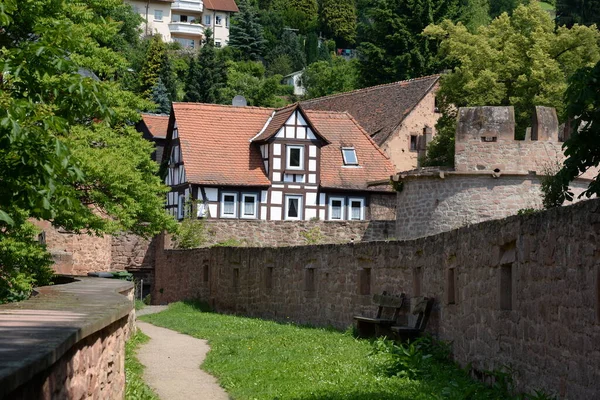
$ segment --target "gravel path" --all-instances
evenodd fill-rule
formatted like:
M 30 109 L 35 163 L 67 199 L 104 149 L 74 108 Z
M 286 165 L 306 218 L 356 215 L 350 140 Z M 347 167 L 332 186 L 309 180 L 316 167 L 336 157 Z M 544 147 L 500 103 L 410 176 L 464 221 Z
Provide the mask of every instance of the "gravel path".
M 228 400 L 229 398 L 225 391 L 220 387 L 216 379 L 199 368 L 210 349 L 206 341 L 143 322 L 137 321 L 138 328 L 152 339 L 141 347 L 137 354 L 138 359 L 145 367 L 143 379 L 146 383 L 155 390 L 161 400 L 181 400 L 185 399 L 212 400 Z

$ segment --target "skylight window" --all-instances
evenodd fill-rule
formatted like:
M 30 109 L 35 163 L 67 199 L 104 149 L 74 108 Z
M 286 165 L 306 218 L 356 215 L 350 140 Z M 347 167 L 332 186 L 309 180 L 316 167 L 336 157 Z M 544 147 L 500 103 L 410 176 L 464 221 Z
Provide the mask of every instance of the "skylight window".
M 345 166 L 346 165 L 358 165 L 358 162 L 356 152 L 354 148 L 353 147 L 349 147 L 347 148 L 342 148 L 342 152 Z

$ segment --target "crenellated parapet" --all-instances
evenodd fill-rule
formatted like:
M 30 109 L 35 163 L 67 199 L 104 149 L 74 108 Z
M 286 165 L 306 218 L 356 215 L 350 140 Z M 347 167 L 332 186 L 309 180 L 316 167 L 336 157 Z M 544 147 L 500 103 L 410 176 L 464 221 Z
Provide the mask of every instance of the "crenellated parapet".
M 564 159 L 562 147 L 563 143 L 559 139 L 559 126 L 556 110 L 550 107 L 536 106 L 531 128 L 528 129 L 524 140 L 515 140 L 515 120 L 513 106 L 503 106 L 495 107 L 487 106 L 485 107 L 467 107 L 459 109 L 455 145 L 455 171 L 460 172 L 488 172 L 517 174 L 528 173 L 546 174 L 557 169 Z

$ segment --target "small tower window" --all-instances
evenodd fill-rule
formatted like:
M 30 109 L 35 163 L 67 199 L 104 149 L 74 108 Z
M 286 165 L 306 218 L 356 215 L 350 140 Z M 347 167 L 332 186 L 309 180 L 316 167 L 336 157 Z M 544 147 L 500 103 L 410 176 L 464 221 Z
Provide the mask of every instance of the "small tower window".
M 354 148 L 353 147 L 349 147 L 347 148 L 342 148 L 342 152 L 345 166 L 346 165 L 358 165 L 358 162 L 356 152 Z

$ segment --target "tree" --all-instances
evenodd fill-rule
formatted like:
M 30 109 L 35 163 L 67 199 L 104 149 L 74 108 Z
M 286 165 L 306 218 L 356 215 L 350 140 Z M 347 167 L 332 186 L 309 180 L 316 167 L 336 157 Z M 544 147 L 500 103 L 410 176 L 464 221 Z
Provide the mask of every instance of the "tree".
M 272 10 L 277 12 L 283 17 L 284 25 L 290 28 L 299 30 L 299 33 L 304 34 L 315 30 L 317 24 L 318 14 L 318 5 L 317 0 L 273 0 L 271 7 Z
M 0 296 L 13 299 L 30 291 L 33 284 L 47 284 L 49 258 L 44 248 L 33 240 L 34 229 L 26 221 L 31 218 L 48 220 L 54 225 L 76 231 L 85 230 L 91 234 L 123 230 L 151 236 L 165 229 L 172 230 L 176 223 L 164 212 L 163 201 L 167 189 L 156 174 L 158 168 L 150 160 L 151 148 L 130 125 L 139 119 L 138 110 L 151 105 L 130 92 L 124 91 L 114 78 L 124 75 L 129 66 L 126 59 L 105 45 L 118 42 L 113 36 L 120 35 L 120 23 L 98 15 L 84 2 L 59 2 L 51 0 L 35 0 L 24 2 L 5 0 L 0 8 L 0 45 L 4 62 L 0 90 L 0 252 Z M 110 8 L 114 0 L 96 0 L 93 6 Z M 100 157 L 107 152 L 112 154 L 110 161 Z M 119 174 L 113 173 L 115 165 L 119 165 Z
M 600 59 L 599 39 L 600 34 L 595 27 L 575 26 L 571 29 L 564 27 L 555 28 L 554 20 L 535 3 L 528 6 L 519 6 L 511 16 L 503 14 L 486 27 L 480 27 L 477 33 L 471 33 L 462 25 L 447 21 L 428 27 L 425 32 L 430 38 L 440 40 L 440 53 L 448 63 L 456 65 L 452 72 L 443 76 L 437 96 L 446 117 L 445 124 L 437 129 L 437 134 L 430 148 L 437 154 L 453 154 L 448 150 L 434 148 L 451 144 L 455 126 L 453 121 L 457 107 L 474 106 L 515 106 L 516 138 L 522 138 L 529 123 L 536 105 L 555 107 L 560 117 L 564 122 L 564 108 L 563 96 L 567 86 L 567 80 L 577 69 L 594 64 Z M 453 159 L 445 159 L 444 164 L 453 164 Z
M 240 12 L 233 16 L 230 31 L 229 46 L 237 51 L 237 58 L 243 60 L 252 60 L 257 61 L 262 57 L 265 40 L 264 41 L 262 27 L 258 21 L 256 10 L 249 4 L 247 0 L 244 0 L 238 3 Z
M 600 62 L 593 67 L 585 67 L 572 76 L 565 97 L 567 104 L 567 114 L 572 120 L 572 135 L 564 144 L 566 159 L 560 171 L 552 178 L 547 180 L 544 188 L 544 206 L 548 208 L 559 206 L 565 202 L 573 200 L 574 195 L 569 189 L 569 184 L 580 175 L 591 168 L 597 168 L 600 164 Z M 586 190 L 580 196 L 590 197 L 594 195 L 600 195 L 600 176 L 596 175 Z
M 171 61 L 169 57 L 166 44 L 164 43 L 160 34 L 156 34 L 150 39 L 150 43 L 147 50 L 145 60 L 139 74 L 140 86 L 139 92 L 145 97 L 150 99 L 152 95 L 152 88 L 155 87 L 160 79 L 165 86 L 169 95 L 169 99 L 172 101 L 176 100 L 177 96 L 176 78 Z
M 600 0 L 588 0 L 584 1 L 580 0 L 557 0 L 556 9 L 557 11 L 558 21 L 560 25 L 567 25 L 569 28 L 575 24 L 590 25 L 594 24 L 600 25 Z
M 228 80 L 227 85 L 222 91 L 222 98 L 229 102 L 237 95 L 243 95 L 247 100 L 249 106 L 277 107 L 281 107 L 285 105 L 285 101 L 276 96 L 285 93 L 287 87 L 280 84 L 282 77 L 281 75 L 274 75 L 265 79 L 265 68 L 261 62 L 238 62 L 236 63 L 231 63 L 228 69 Z
M 492 19 L 497 17 L 501 15 L 501 14 L 505 12 L 512 16 L 512 13 L 519 5 L 528 3 L 524 0 L 491 0 L 489 6 L 490 10 L 489 11 L 490 16 Z
M 188 76 L 186 83 L 184 101 L 193 102 L 212 103 L 216 104 L 222 102 L 221 90 L 225 85 L 227 81 L 227 71 L 223 61 L 219 59 L 212 37 L 212 31 L 207 29 L 204 45 L 199 52 L 196 58 L 191 61 Z
M 355 89 L 357 85 L 358 74 L 355 60 L 347 61 L 341 57 L 335 57 L 330 61 L 321 61 L 314 63 L 307 67 L 302 77 L 302 83 L 306 90 L 306 97 L 311 98 L 320 97 L 332 94 L 350 91 Z
M 467 27 L 470 32 L 475 32 L 478 27 L 486 25 L 490 22 L 490 5 L 488 0 L 462 0 L 459 9 L 459 14 L 458 21 L 463 23 Z M 495 3 L 495 0 L 491 1 Z
M 156 112 L 163 114 L 169 114 L 171 107 L 171 103 L 169 99 L 167 90 L 159 77 L 158 83 L 152 88 L 152 99 L 154 103 L 156 103 L 157 107 Z
M 355 40 L 357 25 L 357 12 L 354 0 L 321 0 L 319 18 L 324 31 L 327 35 L 333 37 L 336 41 L 346 45 L 354 44 Z
M 458 0 L 425 0 L 421 1 L 387 0 L 363 0 L 360 4 L 359 13 L 361 17 L 358 27 L 358 49 L 360 85 L 364 87 L 401 80 L 409 79 L 438 72 L 444 67 L 436 59 L 437 47 L 437 42 L 422 35 L 422 31 L 429 25 L 433 23 L 438 23 L 445 19 L 457 20 L 459 16 L 459 5 Z
M 270 61 L 281 55 L 287 55 L 291 61 L 293 70 L 296 71 L 303 69 L 306 64 L 305 52 L 304 54 L 303 47 L 300 42 L 300 38 L 294 32 L 288 31 L 284 31 L 282 35 L 279 43 L 271 53 Z

